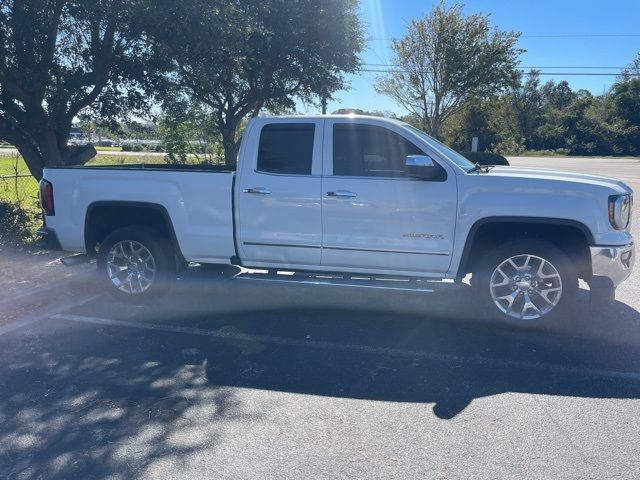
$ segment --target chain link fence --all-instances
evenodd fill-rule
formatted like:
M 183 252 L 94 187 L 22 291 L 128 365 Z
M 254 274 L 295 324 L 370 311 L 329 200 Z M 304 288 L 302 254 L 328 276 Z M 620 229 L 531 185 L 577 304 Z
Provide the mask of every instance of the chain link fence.
M 0 175 L 0 247 L 13 245 L 17 246 L 34 245 L 38 239 L 37 230 L 43 223 L 38 201 L 39 187 L 37 181 L 29 174 L 14 173 Z
M 38 201 L 39 189 L 37 181 L 29 174 L 15 174 L 11 175 L 0 175 L 0 201 L 4 201 L 12 203 L 18 203 L 28 208 L 36 206 Z

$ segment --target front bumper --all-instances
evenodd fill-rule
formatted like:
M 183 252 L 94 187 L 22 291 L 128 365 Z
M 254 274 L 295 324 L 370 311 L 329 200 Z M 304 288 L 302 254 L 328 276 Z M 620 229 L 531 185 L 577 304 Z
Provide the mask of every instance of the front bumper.
M 622 246 L 590 246 L 592 270 L 592 275 L 591 286 L 598 288 L 614 288 L 630 276 L 635 262 L 635 252 L 634 243 Z

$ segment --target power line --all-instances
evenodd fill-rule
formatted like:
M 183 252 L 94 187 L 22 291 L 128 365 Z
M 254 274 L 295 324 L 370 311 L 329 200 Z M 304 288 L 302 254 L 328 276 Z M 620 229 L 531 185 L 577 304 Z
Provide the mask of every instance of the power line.
M 640 37 L 640 34 L 553 34 L 537 35 L 521 35 L 520 38 L 625 38 Z M 388 38 L 382 37 L 373 37 L 368 40 L 377 41 L 389 41 L 397 39 L 389 36 Z
M 623 74 L 620 72 L 613 73 L 591 72 L 538 72 L 539 75 L 544 76 L 618 76 Z M 407 70 L 395 69 L 374 69 L 364 68 L 359 70 L 359 72 L 374 73 L 411 73 Z M 632 73 L 625 73 L 624 75 L 633 77 L 640 76 L 640 74 Z M 523 70 L 520 71 L 525 75 L 530 75 L 530 73 Z
M 640 37 L 640 34 L 555 34 L 553 35 L 521 35 L 520 39 L 521 38 L 597 38 L 608 37 L 612 38 L 621 37 Z
M 523 66 L 519 68 L 524 70 L 531 69 L 551 69 L 555 68 L 562 69 L 610 69 L 622 70 L 628 67 L 614 66 L 609 67 L 607 66 Z M 364 63 L 363 65 L 366 67 L 386 67 L 395 68 L 398 66 L 393 64 L 377 63 Z

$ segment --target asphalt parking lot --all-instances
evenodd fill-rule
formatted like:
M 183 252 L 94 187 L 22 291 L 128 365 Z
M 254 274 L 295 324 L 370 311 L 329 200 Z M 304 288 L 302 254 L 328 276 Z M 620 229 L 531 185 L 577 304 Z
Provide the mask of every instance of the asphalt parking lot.
M 170 297 L 155 306 L 139 307 L 124 305 L 104 294 L 85 268 L 58 289 L 35 286 L 26 296 L 50 299 L 22 312 L 0 328 L 0 479 L 66 478 L 328 478 L 636 478 L 640 477 L 640 276 L 638 269 L 619 290 L 616 303 L 605 310 L 590 311 L 587 290 L 580 290 L 584 300 L 568 319 L 544 332 L 514 330 L 478 320 L 467 285 L 436 286 L 433 294 L 305 286 L 280 286 L 226 280 L 216 273 L 190 270 Z M 538 166 L 617 176 L 640 192 L 640 160 L 623 159 L 522 159 L 512 159 L 513 165 Z M 0 298 L 0 313 L 12 314 L 26 299 Z M 639 221 L 634 222 L 634 236 L 640 238 Z

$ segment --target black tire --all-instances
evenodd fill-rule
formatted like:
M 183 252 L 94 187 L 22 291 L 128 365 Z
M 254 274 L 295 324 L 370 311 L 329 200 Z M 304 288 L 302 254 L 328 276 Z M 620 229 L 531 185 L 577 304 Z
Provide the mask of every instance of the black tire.
M 175 255 L 169 241 L 156 231 L 145 227 L 133 227 L 119 228 L 110 234 L 101 242 L 97 257 L 98 272 L 108 291 L 120 300 L 130 303 L 142 305 L 162 297 L 172 285 L 176 278 L 176 265 L 174 259 Z M 112 248 L 121 242 L 129 241 L 135 242 L 143 246 L 151 254 L 155 271 L 149 286 L 140 292 L 129 293 L 117 287 L 111 279 L 108 270 L 108 256 Z
M 488 317 L 513 326 L 528 328 L 543 328 L 555 323 L 564 322 L 570 318 L 578 293 L 578 277 L 574 265 L 565 253 L 554 245 L 542 239 L 522 239 L 508 242 L 493 249 L 477 263 L 473 273 L 473 287 L 484 312 Z M 510 258 L 516 257 L 516 264 L 523 267 L 526 263 L 526 256 L 532 256 L 530 260 L 532 266 L 528 273 L 540 289 L 562 287 L 556 306 L 551 307 L 534 289 L 527 286 L 528 280 L 518 276 L 523 281 L 516 283 L 512 277 L 508 286 L 493 288 L 497 298 L 508 293 L 511 289 L 516 296 L 510 315 L 502 309 L 508 310 L 508 299 L 499 302 L 503 309 L 497 305 L 492 296 L 491 279 L 498 267 Z M 535 276 L 539 263 L 536 257 L 543 259 L 559 274 L 561 285 L 557 280 L 545 279 L 546 285 L 542 285 L 540 278 Z M 514 318 L 518 307 L 526 305 L 525 298 L 529 298 L 543 314 L 537 318 Z M 525 311 L 525 316 L 535 316 L 539 314 L 531 307 Z M 547 264 L 544 268 L 545 273 L 553 272 Z M 549 293 L 547 297 L 555 301 L 555 293 Z M 497 273 L 495 279 L 506 279 Z M 508 276 L 515 269 L 505 272 Z M 546 313 L 544 308 L 550 308 Z

